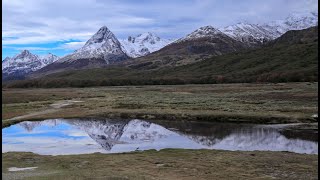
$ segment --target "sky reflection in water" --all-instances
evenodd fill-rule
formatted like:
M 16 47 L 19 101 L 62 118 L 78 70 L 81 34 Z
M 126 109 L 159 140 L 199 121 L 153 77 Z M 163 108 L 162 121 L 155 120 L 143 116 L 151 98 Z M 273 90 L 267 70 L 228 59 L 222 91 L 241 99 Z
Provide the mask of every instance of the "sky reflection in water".
M 27 121 L 2 129 L 2 152 L 15 151 L 22 151 L 33 152 L 38 154 L 49 155 L 84 154 L 97 152 L 106 153 L 115 153 L 139 150 L 173 148 L 196 149 L 213 149 L 236 150 L 252 151 L 253 150 L 286 151 L 311 154 L 318 154 L 318 142 L 314 140 L 304 140 L 300 137 L 288 138 L 280 132 L 278 126 L 267 125 L 269 126 L 210 123 L 198 123 L 184 122 L 170 123 L 162 122 L 159 124 L 141 120 L 108 120 L 76 119 L 72 120 L 56 119 L 55 120 L 35 121 L 33 122 Z

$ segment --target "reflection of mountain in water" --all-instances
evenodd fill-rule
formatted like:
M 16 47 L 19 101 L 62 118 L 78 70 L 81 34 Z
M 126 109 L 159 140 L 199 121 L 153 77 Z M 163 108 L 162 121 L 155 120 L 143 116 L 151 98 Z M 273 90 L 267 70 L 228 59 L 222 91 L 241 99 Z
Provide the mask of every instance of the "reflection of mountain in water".
M 120 121 L 114 120 L 88 120 L 82 119 L 84 120 L 64 120 L 64 122 L 75 126 L 80 129 L 84 131 L 94 140 L 99 144 L 105 149 L 107 150 L 111 150 L 111 149 L 114 145 L 119 143 L 119 140 L 123 133 L 123 131 L 128 122 L 128 121 L 124 120 Z
M 34 121 L 32 122 L 28 121 L 18 124 L 30 132 L 36 127 L 42 125 L 50 125 L 59 123 L 63 122 L 71 125 L 76 127 L 81 130 L 86 132 L 88 135 L 105 149 L 109 152 L 115 144 L 131 143 L 148 142 L 153 142 L 157 140 L 168 136 L 174 133 L 158 125 L 146 121 L 136 120 L 130 120 L 132 121 L 124 120 L 111 120 L 109 119 L 105 120 L 77 119 L 65 120 L 62 119 L 58 120 Z
M 303 138 L 304 133 L 298 134 L 294 134 L 296 135 L 294 139 L 290 139 L 289 137 L 283 135 L 283 133 L 273 126 L 265 126 L 247 125 L 239 124 L 217 123 L 200 123 L 172 121 L 159 121 L 164 127 L 176 129 L 176 132 L 189 138 L 196 142 L 205 146 L 213 149 L 236 150 L 247 150 L 245 151 L 257 150 L 290 151 L 301 153 L 307 153 L 316 154 L 318 151 L 318 145 L 317 141 L 309 141 Z M 314 138 L 308 138 L 311 139 L 316 139 Z
M 314 154 L 318 153 L 318 143 L 316 142 L 307 141 L 299 139 L 289 139 L 284 136 L 280 133 L 278 129 L 273 128 L 269 127 L 254 127 L 250 128 L 246 128 L 238 129 L 228 136 L 221 141 L 217 143 L 213 146 L 214 149 L 235 150 L 241 150 L 245 151 L 260 150 L 284 151 L 289 151 L 293 152 L 302 153 Z
M 78 120 L 50 120 L 38 122 L 25 122 L 18 124 L 28 131 L 32 131 L 36 126 L 43 125 L 48 125 L 53 126 L 59 123 L 67 123 L 85 132 L 94 140 L 109 152 L 116 144 L 148 144 L 150 148 L 168 143 L 175 144 L 173 139 L 179 137 L 180 142 L 188 144 L 187 148 L 190 148 L 190 140 L 197 143 L 191 144 L 191 148 L 201 148 L 235 150 L 261 150 L 284 151 L 291 151 L 301 153 L 309 153 L 316 154 L 318 150 L 318 143 L 299 139 L 289 139 L 282 135 L 279 130 L 270 126 L 258 127 L 260 126 L 231 124 L 211 123 L 174 122 L 158 121 L 155 123 L 139 120 L 102 120 L 80 119 Z
M 211 147 L 212 146 L 223 139 L 224 138 L 229 135 L 235 130 L 242 127 L 241 125 L 228 124 L 220 123 L 198 123 L 187 121 L 154 121 L 154 123 L 158 124 L 166 128 L 171 130 L 171 129 L 175 132 L 192 140 L 198 143 L 207 147 Z
M 25 129 L 26 131 L 30 132 L 34 130 L 34 128 L 35 128 L 41 125 L 54 126 L 56 126 L 57 125 L 59 120 L 55 119 L 51 119 L 53 120 L 37 121 L 24 121 L 18 124 L 19 125 Z
M 146 142 L 153 142 L 157 140 L 168 136 L 169 135 L 174 133 L 160 126 L 146 121 L 136 120 L 127 121 L 125 120 L 98 120 L 100 121 L 92 120 L 66 120 L 63 122 L 77 126 L 79 129 L 83 130 L 93 139 L 98 143 L 105 149 L 109 151 L 116 144 L 133 143 Z
M 174 132 L 170 131 L 159 125 L 150 122 L 138 120 L 131 120 L 126 126 L 124 130 L 123 136 L 121 138 L 122 140 L 127 141 L 146 141 L 153 142 L 159 139 L 165 138 L 169 136 L 170 135 L 174 134 Z

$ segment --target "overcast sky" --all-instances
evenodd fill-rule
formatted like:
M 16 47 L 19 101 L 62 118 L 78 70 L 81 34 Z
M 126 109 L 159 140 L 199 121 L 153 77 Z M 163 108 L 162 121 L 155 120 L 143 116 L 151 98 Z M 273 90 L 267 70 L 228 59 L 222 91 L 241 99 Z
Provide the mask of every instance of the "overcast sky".
M 42 55 L 50 52 L 57 55 L 62 56 L 73 51 L 78 48 L 96 32 L 101 26 L 105 25 L 120 39 L 125 38 L 129 35 L 136 35 L 145 32 L 153 32 L 164 38 L 179 38 L 202 26 L 211 25 L 218 28 L 234 24 L 239 22 L 258 23 L 266 22 L 279 19 L 283 19 L 291 13 L 298 12 L 309 12 L 318 10 L 318 0 L 198 0 L 3 0 L 2 23 L 2 51 L 3 49 L 2 60 L 7 56 L 12 56 L 24 49 L 28 49 L 33 53 Z

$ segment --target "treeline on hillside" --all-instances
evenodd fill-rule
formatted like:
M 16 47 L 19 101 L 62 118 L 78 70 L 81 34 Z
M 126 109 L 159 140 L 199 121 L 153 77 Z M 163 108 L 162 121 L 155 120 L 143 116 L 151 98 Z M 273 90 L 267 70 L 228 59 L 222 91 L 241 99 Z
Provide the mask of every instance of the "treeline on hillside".
M 150 79 L 146 78 L 142 79 L 116 79 L 94 80 L 81 80 L 59 79 L 38 79 L 19 81 L 15 81 L 7 83 L 2 84 L 2 88 L 51 88 L 74 87 L 82 87 L 105 86 L 112 86 L 135 85 L 172 85 L 195 84 L 209 84 L 232 83 L 273 83 L 296 82 L 318 82 L 318 74 L 311 74 L 300 72 L 291 72 L 289 73 L 270 73 L 262 74 L 258 76 L 242 76 L 238 75 L 230 76 L 222 76 L 222 75 L 211 77 L 207 77 L 196 79 L 170 78 L 172 79 Z

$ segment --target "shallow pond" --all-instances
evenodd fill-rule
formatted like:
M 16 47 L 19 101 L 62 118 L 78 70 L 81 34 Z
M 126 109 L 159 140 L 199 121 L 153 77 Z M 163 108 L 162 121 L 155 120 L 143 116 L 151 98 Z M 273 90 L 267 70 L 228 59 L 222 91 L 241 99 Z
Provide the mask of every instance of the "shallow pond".
M 203 149 L 214 149 L 248 151 L 258 150 L 269 151 L 287 151 L 299 153 L 318 154 L 318 144 L 317 133 L 311 134 L 305 134 L 302 131 L 289 136 L 282 132 L 284 125 L 255 125 L 212 123 L 155 121 L 134 120 L 84 119 L 53 119 L 41 121 L 25 121 L 6 128 L 2 129 L 2 152 L 15 151 L 25 151 L 45 155 L 87 154 L 96 152 L 107 153 L 114 153 L 153 149 L 159 150 L 166 148 Z

